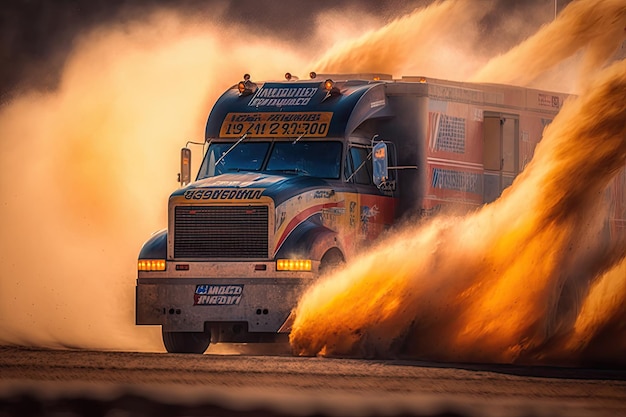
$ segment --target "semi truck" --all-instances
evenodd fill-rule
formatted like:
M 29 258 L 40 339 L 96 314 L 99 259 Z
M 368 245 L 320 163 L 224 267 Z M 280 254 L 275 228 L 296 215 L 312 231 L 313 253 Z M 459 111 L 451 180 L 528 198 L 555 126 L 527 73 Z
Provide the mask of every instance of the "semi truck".
M 202 161 L 194 181 L 191 177 L 191 150 L 185 146 L 181 152 L 180 187 L 169 196 L 167 228 L 152 235 L 139 251 L 136 287 L 136 325 L 161 325 L 163 343 L 169 353 L 204 353 L 211 343 L 287 341 L 293 311 L 302 292 L 322 275 L 355 257 L 384 233 L 393 233 L 393 226 L 404 219 L 418 222 L 443 212 L 471 210 L 497 199 L 529 162 L 545 128 L 560 110 L 567 94 L 496 84 L 456 82 L 419 76 L 392 77 L 386 74 L 311 74 L 305 80 L 287 73 L 282 81 L 254 82 L 248 74 L 221 95 L 208 115 Z M 614 202 L 610 233 L 626 233 L 626 176 L 622 170 L 610 188 Z

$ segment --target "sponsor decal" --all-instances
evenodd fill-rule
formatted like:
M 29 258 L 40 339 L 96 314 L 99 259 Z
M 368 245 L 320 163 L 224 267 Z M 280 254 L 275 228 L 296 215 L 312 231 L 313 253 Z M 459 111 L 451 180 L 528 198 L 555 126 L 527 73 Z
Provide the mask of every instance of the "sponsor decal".
M 318 190 L 317 192 L 316 190 L 313 196 L 314 199 L 326 199 L 330 198 L 335 194 L 334 190 Z
M 379 212 L 378 205 L 374 205 L 371 207 L 365 206 L 361 206 L 361 228 L 363 233 L 367 234 L 369 230 L 369 225 L 370 219 L 375 219 Z
M 332 207 L 328 208 L 323 208 L 322 210 L 322 214 L 324 217 L 329 216 L 340 216 L 344 214 L 345 214 L 345 207 Z
M 241 187 L 245 186 L 242 182 L 237 180 L 233 181 L 229 180 L 216 180 L 206 187 L 214 186 L 225 187 Z
M 356 223 L 356 215 L 355 215 L 357 202 L 351 201 L 349 207 L 349 223 L 351 227 L 355 225 Z
M 275 88 L 261 87 L 255 94 L 249 102 L 248 106 L 253 107 L 274 106 L 278 107 L 287 106 L 306 106 L 319 89 L 318 87 L 300 87 L 296 88 L 290 87 Z
M 366 222 L 371 218 L 376 218 L 379 212 L 378 205 L 371 206 L 373 207 L 363 206 L 361 208 L 361 215 L 362 221 Z
M 542 106 L 552 107 L 555 108 L 559 108 L 560 106 L 560 100 L 558 96 L 549 95 L 540 93 L 539 95 L 538 93 L 538 104 Z
M 188 200 L 228 200 L 257 199 L 261 198 L 264 189 L 197 189 L 193 190 L 186 190 L 183 197 Z
M 433 188 L 448 189 L 478 194 L 482 194 L 482 181 L 481 174 L 473 173 L 437 168 L 433 168 L 432 173 L 432 182 L 431 184 Z
M 194 305 L 237 305 L 240 303 L 243 293 L 243 285 L 217 285 L 203 284 L 201 285 L 197 285 L 194 295 Z
M 373 109 L 375 108 L 384 106 L 386 103 L 386 98 L 384 92 L 384 90 L 380 88 L 373 90 L 369 95 L 370 100 L 370 108 Z
M 228 113 L 225 118 L 220 129 L 220 137 L 227 137 L 238 138 L 245 134 L 248 138 L 257 137 L 289 137 L 302 135 L 308 137 L 325 137 L 328 133 L 329 127 L 333 112 L 268 112 L 266 113 Z

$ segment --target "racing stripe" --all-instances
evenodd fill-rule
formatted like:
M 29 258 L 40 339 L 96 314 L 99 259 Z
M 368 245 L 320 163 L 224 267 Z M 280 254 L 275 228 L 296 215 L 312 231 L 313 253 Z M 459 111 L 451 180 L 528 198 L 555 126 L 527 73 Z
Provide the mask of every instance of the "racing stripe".
M 342 207 L 344 206 L 344 200 L 339 202 L 329 203 L 325 203 L 309 207 L 293 217 L 287 225 L 284 232 L 278 240 L 275 247 L 274 254 L 276 254 L 284 242 L 292 231 L 300 224 L 313 215 L 317 213 L 321 213 L 323 209 L 329 208 Z

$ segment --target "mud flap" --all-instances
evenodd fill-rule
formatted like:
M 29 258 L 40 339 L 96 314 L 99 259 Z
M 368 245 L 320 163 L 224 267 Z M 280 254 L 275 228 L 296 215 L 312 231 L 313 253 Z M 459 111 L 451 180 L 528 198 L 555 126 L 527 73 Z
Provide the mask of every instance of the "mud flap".
M 293 311 L 294 310 L 292 310 L 287 318 L 280 328 L 278 329 L 277 333 L 290 333 L 292 329 L 293 324 L 295 320 L 295 315 Z

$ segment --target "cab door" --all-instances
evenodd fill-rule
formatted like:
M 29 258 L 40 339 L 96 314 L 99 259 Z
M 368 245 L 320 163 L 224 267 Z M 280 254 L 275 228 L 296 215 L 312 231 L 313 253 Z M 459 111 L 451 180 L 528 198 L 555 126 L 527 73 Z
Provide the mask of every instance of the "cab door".
M 511 185 L 514 179 L 519 174 L 519 115 L 500 113 L 485 112 L 483 124 L 483 154 L 484 176 L 483 199 L 485 203 L 491 202 L 498 198 L 504 189 Z
M 346 160 L 346 180 L 355 194 L 354 220 L 356 220 L 355 229 L 357 240 L 361 244 L 365 242 L 371 243 L 377 237 L 388 227 L 393 223 L 395 215 L 395 199 L 390 196 L 384 195 L 373 182 L 373 164 L 371 154 L 373 148 L 369 146 L 350 144 Z

